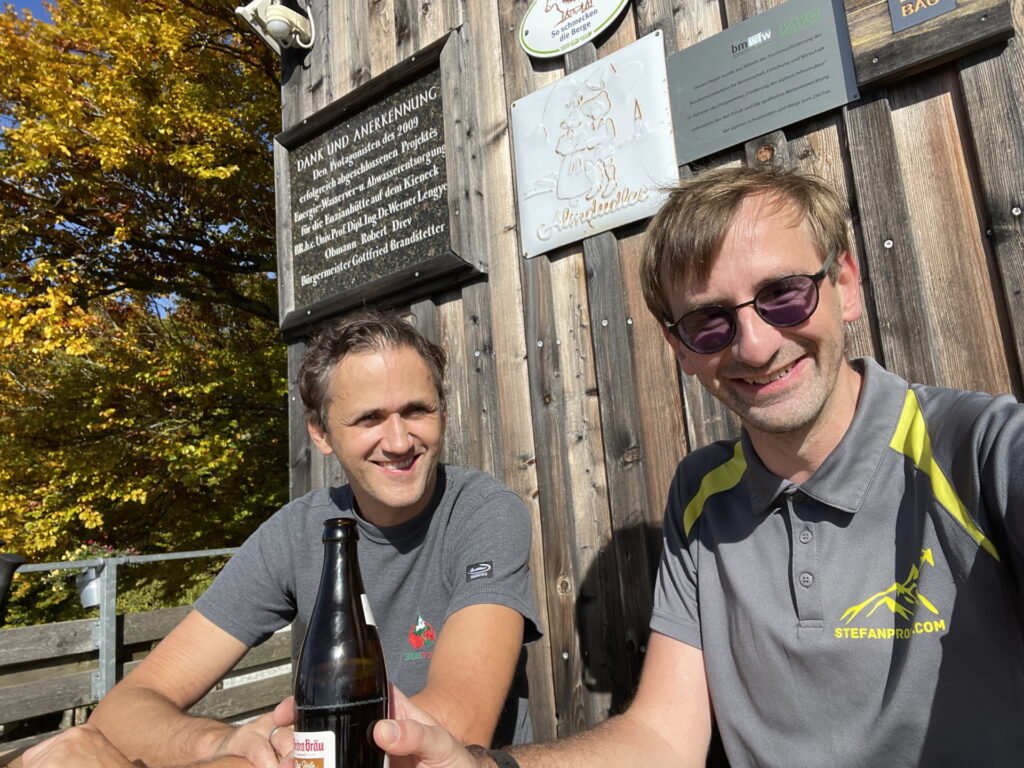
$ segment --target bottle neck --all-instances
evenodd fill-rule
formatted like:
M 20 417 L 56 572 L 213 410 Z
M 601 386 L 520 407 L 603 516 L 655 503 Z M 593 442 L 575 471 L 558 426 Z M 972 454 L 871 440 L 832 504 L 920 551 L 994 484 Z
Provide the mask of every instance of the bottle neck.
M 358 605 L 364 590 L 358 563 L 357 542 L 353 539 L 324 541 L 324 559 L 321 585 L 329 586 L 332 602 L 342 606 L 352 600 Z

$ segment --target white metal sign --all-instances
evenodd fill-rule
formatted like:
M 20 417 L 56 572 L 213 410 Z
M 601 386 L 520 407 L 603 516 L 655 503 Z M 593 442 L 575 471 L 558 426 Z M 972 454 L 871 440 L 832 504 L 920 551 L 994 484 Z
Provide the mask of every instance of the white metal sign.
M 621 14 L 629 0 L 533 0 L 524 17 L 520 27 L 519 40 L 521 47 L 532 56 L 543 58 L 559 56 L 580 46 L 599 34 Z
M 668 196 L 665 188 L 676 184 L 678 176 L 662 34 L 658 31 L 513 103 L 511 124 L 515 157 L 516 183 L 522 252 L 528 258 L 572 242 L 653 215 Z

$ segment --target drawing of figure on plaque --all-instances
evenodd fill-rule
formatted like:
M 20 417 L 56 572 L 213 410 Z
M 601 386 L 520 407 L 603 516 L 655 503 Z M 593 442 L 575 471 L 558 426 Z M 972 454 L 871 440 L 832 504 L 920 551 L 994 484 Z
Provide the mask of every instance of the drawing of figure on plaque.
M 661 35 L 657 32 L 513 103 L 512 126 L 523 255 L 530 257 L 557 247 L 652 215 L 664 200 L 663 188 L 678 180 Z
M 613 140 L 616 135 L 615 120 L 608 115 L 612 111 L 611 99 L 602 81 L 597 85 L 587 85 L 588 90 L 599 90 L 593 97 L 586 93 L 579 94 L 569 104 L 570 116 L 559 125 L 563 130 L 554 149 L 562 158 L 556 188 L 556 196 L 566 201 L 582 196 L 589 200 L 598 197 L 606 197 L 613 193 L 617 185 Z

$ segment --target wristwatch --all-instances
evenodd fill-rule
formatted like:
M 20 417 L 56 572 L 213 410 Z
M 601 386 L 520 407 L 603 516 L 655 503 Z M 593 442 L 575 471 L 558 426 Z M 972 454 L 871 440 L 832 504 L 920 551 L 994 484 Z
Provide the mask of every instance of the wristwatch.
M 474 744 L 466 746 L 467 751 L 475 757 L 479 757 L 483 755 L 490 757 L 498 768 L 520 768 L 519 764 L 511 755 L 504 751 L 488 749 L 479 745 Z

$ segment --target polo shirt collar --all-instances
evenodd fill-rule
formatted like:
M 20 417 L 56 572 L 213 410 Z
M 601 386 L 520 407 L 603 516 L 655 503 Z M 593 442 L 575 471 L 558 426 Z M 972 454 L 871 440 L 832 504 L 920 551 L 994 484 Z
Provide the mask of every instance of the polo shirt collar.
M 852 423 L 839 444 L 810 478 L 801 485 L 795 484 L 770 472 L 757 455 L 745 429 L 741 437 L 747 468 L 746 480 L 750 495 L 752 512 L 763 513 L 770 509 L 778 496 L 800 491 L 826 505 L 851 514 L 859 510 L 881 461 L 887 450 L 902 409 L 908 384 L 905 380 L 886 371 L 873 359 L 865 357 L 850 362 L 863 377 L 862 388 Z

